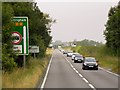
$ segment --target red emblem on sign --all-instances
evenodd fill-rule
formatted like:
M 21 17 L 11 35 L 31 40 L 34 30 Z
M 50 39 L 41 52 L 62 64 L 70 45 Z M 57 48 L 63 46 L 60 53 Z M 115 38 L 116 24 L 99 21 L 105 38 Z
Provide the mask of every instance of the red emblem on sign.
M 11 42 L 14 44 L 18 44 L 22 41 L 22 37 L 20 33 L 18 32 L 12 32 L 13 41 Z

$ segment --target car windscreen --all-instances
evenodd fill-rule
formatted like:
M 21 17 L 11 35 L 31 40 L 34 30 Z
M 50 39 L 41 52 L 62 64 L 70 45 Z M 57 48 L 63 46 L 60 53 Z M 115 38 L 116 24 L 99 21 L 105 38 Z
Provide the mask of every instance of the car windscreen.
M 75 54 L 75 57 L 80 57 L 82 55 L 78 54 Z
M 86 60 L 85 58 L 85 62 L 96 62 L 96 60 L 91 58 L 87 58 Z

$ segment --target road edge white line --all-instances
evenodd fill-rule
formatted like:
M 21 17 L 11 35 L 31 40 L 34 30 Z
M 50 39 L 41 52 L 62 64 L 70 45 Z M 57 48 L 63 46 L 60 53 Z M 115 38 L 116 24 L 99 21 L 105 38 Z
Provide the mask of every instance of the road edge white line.
M 109 73 L 118 77 L 120 77 L 120 75 L 117 74 L 107 70 L 101 67 L 98 68 L 100 69 L 108 73 Z
M 43 81 L 42 84 L 40 88 L 41 88 L 41 90 L 43 90 L 49 72 L 49 69 L 50 69 L 51 63 L 53 59 L 53 52 L 49 64 L 48 64 L 47 70 Z M 53 51 L 54 52 L 54 51 Z

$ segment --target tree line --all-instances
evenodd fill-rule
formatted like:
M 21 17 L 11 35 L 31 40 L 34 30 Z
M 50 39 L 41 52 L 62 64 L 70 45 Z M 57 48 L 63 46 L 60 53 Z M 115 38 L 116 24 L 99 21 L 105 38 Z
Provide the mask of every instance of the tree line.
M 51 29 L 51 25 L 56 22 L 49 16 L 49 14 L 43 13 L 38 7 L 36 2 L 3 2 L 2 5 L 2 64 L 3 70 L 7 70 L 9 71 L 13 69 L 14 67 L 19 66 L 19 62 L 17 61 L 20 57 L 21 56 L 17 56 L 13 50 L 13 45 L 11 44 L 12 36 L 11 38 L 11 33 L 13 25 L 13 22 L 11 21 L 12 17 L 17 16 L 26 16 L 28 17 L 29 25 L 29 45 L 36 45 L 40 47 L 40 53 L 37 54 L 37 57 L 44 57 L 45 55 L 46 50 L 50 43 L 52 38 L 49 34 L 49 30 Z M 29 57 L 31 54 L 28 56 Z
M 113 7 L 111 7 L 111 9 L 109 11 L 108 16 L 108 20 L 105 26 L 106 28 L 104 32 L 105 38 L 107 42 L 106 41 L 106 45 L 111 51 L 112 49 L 112 52 L 116 55 L 120 55 L 119 51 L 120 53 L 120 2 L 117 3 L 119 4 Z

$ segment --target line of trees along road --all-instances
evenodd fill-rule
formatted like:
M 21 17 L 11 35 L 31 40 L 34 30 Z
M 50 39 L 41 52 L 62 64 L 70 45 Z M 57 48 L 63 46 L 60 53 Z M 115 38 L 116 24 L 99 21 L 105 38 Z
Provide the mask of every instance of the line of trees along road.
M 36 45 L 40 47 L 40 53 L 36 55 L 38 56 L 36 57 L 43 57 L 45 54 L 46 49 L 51 41 L 52 37 L 49 35 L 48 31 L 53 23 L 55 23 L 55 20 L 52 19 L 49 15 L 50 14 L 46 14 L 42 12 L 41 12 L 37 5 L 37 3 L 33 2 L 3 2 L 2 5 L 2 66 L 4 70 L 11 70 L 18 65 L 15 61 L 18 57 L 14 52 L 13 49 L 13 45 L 11 43 L 11 29 L 13 25 L 12 21 L 11 23 L 11 18 L 15 16 L 26 16 L 28 17 L 29 25 L 29 44 L 32 45 Z
M 111 9 L 109 11 L 108 16 L 108 20 L 105 26 L 106 26 L 106 29 L 104 33 L 106 41 L 107 41 L 106 44 L 106 46 L 112 50 L 115 54 L 115 55 L 118 54 L 120 55 L 119 53 L 120 51 L 120 1 L 117 6 L 111 7 Z

